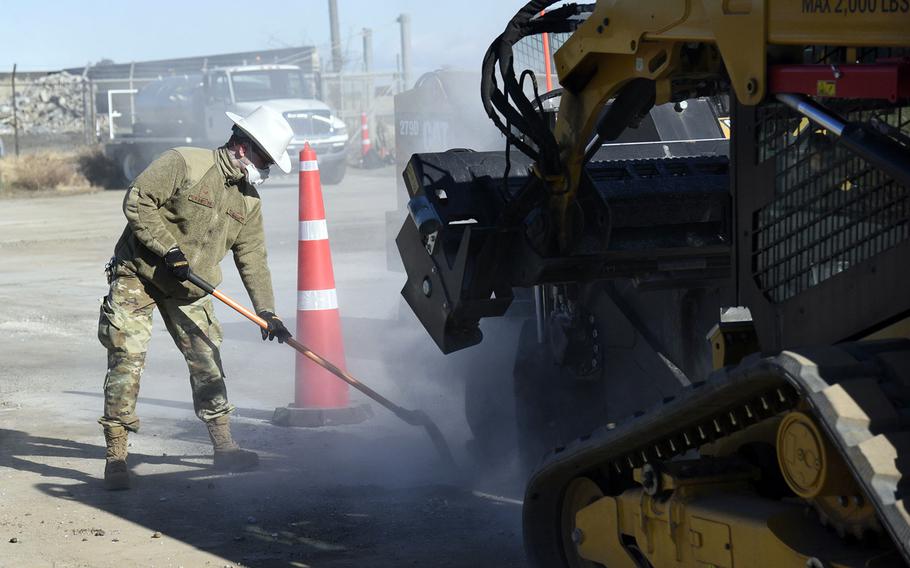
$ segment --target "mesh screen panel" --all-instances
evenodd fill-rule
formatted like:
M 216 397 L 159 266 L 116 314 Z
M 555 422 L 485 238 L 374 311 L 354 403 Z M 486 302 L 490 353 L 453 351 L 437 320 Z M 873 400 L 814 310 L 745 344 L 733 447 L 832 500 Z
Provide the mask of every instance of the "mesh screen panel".
M 759 163 L 773 159 L 776 171 L 774 182 L 775 198 L 753 215 L 752 272 L 757 284 L 769 300 L 776 303 L 789 299 L 837 274 L 894 246 L 910 237 L 910 202 L 908 190 L 855 154 L 836 143 L 836 139 L 784 105 L 773 104 L 760 107 L 757 150 Z M 910 141 L 910 108 L 869 101 L 826 101 L 826 105 L 848 120 L 870 124 L 898 139 Z

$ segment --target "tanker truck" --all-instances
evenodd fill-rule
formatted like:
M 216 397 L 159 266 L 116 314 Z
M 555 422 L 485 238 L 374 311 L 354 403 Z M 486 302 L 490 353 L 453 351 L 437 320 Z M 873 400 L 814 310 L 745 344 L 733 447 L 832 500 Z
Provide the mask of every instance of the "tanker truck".
M 230 111 L 244 116 L 261 105 L 268 105 L 284 115 L 295 133 L 287 152 L 295 159 L 307 141 L 316 150 L 323 183 L 339 184 L 345 175 L 348 134 L 344 123 L 329 106 L 315 97 L 315 87 L 310 77 L 295 65 L 260 65 L 206 68 L 198 73 L 178 75 L 160 78 L 145 85 L 131 95 L 132 133 L 122 133 L 111 127 L 105 154 L 117 163 L 125 183 L 129 182 L 163 151 L 176 146 L 218 147 L 227 140 L 232 124 L 224 112 Z M 109 107 L 109 118 L 112 122 L 119 114 Z

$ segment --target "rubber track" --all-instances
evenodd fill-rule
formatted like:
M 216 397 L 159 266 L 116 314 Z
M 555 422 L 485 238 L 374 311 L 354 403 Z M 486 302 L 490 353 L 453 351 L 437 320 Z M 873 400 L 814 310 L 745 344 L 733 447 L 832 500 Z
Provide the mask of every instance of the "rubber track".
M 770 358 L 752 354 L 739 365 L 712 373 L 706 382 L 696 383 L 654 408 L 608 428 L 604 427 L 550 454 L 532 476 L 527 487 L 523 509 L 524 543 L 531 565 L 550 568 L 566 565 L 560 532 L 561 496 L 569 481 L 578 476 L 593 475 L 601 482 L 608 468 L 619 471 L 669 459 L 796 406 L 801 399 L 807 401 L 815 418 L 847 461 L 856 478 L 876 508 L 880 520 L 910 564 L 910 521 L 903 498 L 910 476 L 902 480 L 902 473 L 910 468 L 910 340 L 887 340 L 787 351 Z

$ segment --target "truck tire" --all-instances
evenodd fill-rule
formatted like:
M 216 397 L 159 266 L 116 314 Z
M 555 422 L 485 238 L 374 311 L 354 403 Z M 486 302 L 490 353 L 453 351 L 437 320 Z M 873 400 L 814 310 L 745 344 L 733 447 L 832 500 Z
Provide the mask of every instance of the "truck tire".
M 342 162 L 330 167 L 326 167 L 325 169 L 320 171 L 320 176 L 321 182 L 327 185 L 336 185 L 341 183 L 345 176 L 346 172 L 346 162 Z
M 557 363 L 552 344 L 555 335 L 548 333 L 544 343 L 538 343 L 535 319 L 528 320 L 523 326 L 513 373 L 515 391 L 518 444 L 522 465 L 527 472 L 536 467 L 545 454 L 591 432 L 597 428 L 647 409 L 679 393 L 684 384 L 662 356 L 680 362 L 677 368 L 691 377 L 706 376 L 711 369 L 711 348 L 704 340 L 702 330 L 710 328 L 711 321 L 730 298 L 727 288 L 707 289 L 641 290 L 631 282 L 582 283 L 578 292 L 576 310 L 589 315 L 594 339 L 598 354 L 602 354 L 597 373 L 580 376 L 574 368 Z M 650 325 L 646 330 L 638 326 L 633 320 Z
M 477 464 L 483 466 L 496 466 L 507 462 L 514 453 L 514 445 L 515 433 L 513 428 L 514 418 L 511 407 L 511 383 L 507 367 L 502 370 L 496 369 L 491 354 L 470 361 L 466 360 L 462 367 L 465 378 L 465 417 L 473 438 L 467 442 L 467 449 Z
M 503 318 L 486 320 L 482 325 L 483 333 L 490 337 L 487 341 L 447 357 L 455 376 L 464 379 L 464 400 L 465 418 L 473 438 L 467 441 L 466 448 L 476 464 L 482 468 L 490 467 L 496 468 L 509 463 L 517 456 L 512 375 L 513 359 L 517 349 L 521 320 L 513 315 Z
M 121 150 L 119 162 L 122 181 L 125 185 L 130 184 L 141 172 L 143 168 L 142 159 L 139 152 L 135 149 L 128 146 Z
M 517 437 L 520 464 L 525 474 L 530 474 L 549 451 L 591 431 L 607 413 L 603 389 L 603 381 L 580 381 L 572 375 L 572 371 L 557 364 L 548 345 L 538 343 L 536 321 L 532 319 L 525 322 L 522 328 L 513 372 Z

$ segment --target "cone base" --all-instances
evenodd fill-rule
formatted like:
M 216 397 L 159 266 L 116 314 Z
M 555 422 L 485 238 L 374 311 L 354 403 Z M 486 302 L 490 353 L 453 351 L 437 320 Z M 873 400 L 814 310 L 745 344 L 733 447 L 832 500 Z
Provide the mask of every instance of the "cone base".
M 337 408 L 303 408 L 292 406 L 276 408 L 273 415 L 272 423 L 280 426 L 313 428 L 329 426 L 359 424 L 373 416 L 372 408 L 367 404 Z

